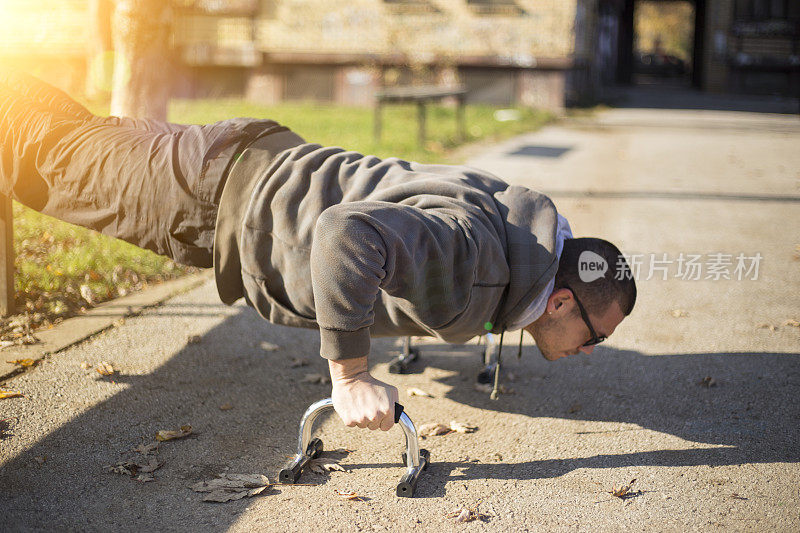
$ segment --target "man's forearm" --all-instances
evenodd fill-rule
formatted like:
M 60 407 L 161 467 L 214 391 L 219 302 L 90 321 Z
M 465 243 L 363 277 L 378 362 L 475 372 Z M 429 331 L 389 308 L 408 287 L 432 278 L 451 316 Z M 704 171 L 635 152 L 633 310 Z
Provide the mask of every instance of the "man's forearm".
M 368 372 L 368 358 L 365 356 L 363 357 L 335 360 L 329 360 L 329 369 L 332 382 L 337 383 L 343 383 L 351 381 L 361 375 Z

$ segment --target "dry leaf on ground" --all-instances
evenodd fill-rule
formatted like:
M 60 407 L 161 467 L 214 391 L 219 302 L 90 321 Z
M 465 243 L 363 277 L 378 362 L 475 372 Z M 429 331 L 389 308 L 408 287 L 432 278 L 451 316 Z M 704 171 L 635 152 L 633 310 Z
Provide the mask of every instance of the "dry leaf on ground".
M 455 518 L 457 522 L 469 522 L 477 520 L 486 521 L 488 520 L 489 516 L 478 511 L 481 501 L 472 508 L 461 508 L 445 516 L 448 518 Z
M 317 373 L 307 373 L 301 381 L 301 383 L 326 384 L 330 383 L 330 377 L 323 374 Z
M 760 323 L 756 325 L 756 329 L 768 329 L 772 332 L 776 331 L 777 327 L 775 325 L 767 323 Z
M 473 426 L 470 424 L 459 422 L 454 420 L 450 422 L 449 429 L 456 432 L 464 434 L 473 433 L 478 430 L 478 426 Z
M 30 367 L 34 366 L 37 362 L 36 360 L 32 359 L 18 359 L 14 360 L 10 360 L 6 362 L 12 364 L 17 365 L 23 367 Z
M 89 286 L 84 284 L 80 286 L 80 294 L 83 299 L 90 305 L 94 305 L 97 301 L 97 297 Z
M 679 318 L 686 317 L 688 316 L 688 312 L 684 310 L 680 309 L 674 309 L 669 313 L 675 318 Z
M 426 391 L 423 390 L 418 388 L 415 388 L 411 387 L 413 388 L 409 388 L 406 390 L 408 397 L 414 396 L 418 396 L 422 397 L 433 398 L 434 396 Z
M 86 361 L 82 361 L 84 362 L 81 362 L 80 367 L 85 370 L 90 368 L 93 366 Z
M 323 475 L 334 471 L 349 472 L 339 464 L 339 460 L 329 457 L 319 457 L 321 458 L 316 458 L 309 461 L 308 466 L 309 470 L 314 473 Z
M 106 470 L 111 473 L 122 475 L 126 475 L 134 478 L 138 481 L 150 481 L 154 480 L 152 473 L 165 464 L 153 456 L 146 456 L 141 458 L 119 462 L 114 465 L 106 466 Z M 137 479 L 138 475 L 142 479 Z
M 4 390 L 0 389 L 0 399 L 7 399 L 19 397 L 23 397 L 25 396 L 21 393 L 16 391 L 8 390 Z
M 96 371 L 100 374 L 104 376 L 112 376 L 116 371 L 113 366 L 109 363 L 105 361 L 101 361 L 97 366 Z
M 247 497 L 251 497 L 261 493 L 272 486 L 266 476 L 259 474 L 221 474 L 219 478 L 208 481 L 200 482 L 190 487 L 194 492 L 208 493 L 203 497 L 203 501 L 216 502 L 224 502 L 237 500 Z
M 781 324 L 784 326 L 793 327 L 797 327 L 800 328 L 800 321 L 799 321 L 795 319 L 788 319 Z
M 196 344 L 201 342 L 202 340 L 202 336 L 200 335 L 191 335 L 187 337 L 187 344 Z
M 229 403 L 225 403 L 219 406 L 219 408 L 220 410 L 225 411 L 233 409 L 233 405 L 232 405 Z
M 191 425 L 184 425 L 180 427 L 180 430 L 162 430 L 157 432 L 155 439 L 160 442 L 172 440 L 182 438 L 187 436 L 192 433 L 192 429 Z
M 443 424 L 437 423 L 428 423 L 420 426 L 418 430 L 420 436 L 424 437 L 433 436 L 445 435 L 453 431 L 451 428 Z
M 709 376 L 705 376 L 698 384 L 707 388 L 713 387 L 717 386 L 717 382 L 711 377 Z
M 262 350 L 270 352 L 279 350 L 281 348 L 277 345 L 264 341 L 259 344 L 259 346 Z
M 36 463 L 40 465 L 44 464 L 46 461 L 46 456 L 36 456 L 33 458 Z
M 306 358 L 294 357 L 291 361 L 289 366 L 291 367 L 289 368 L 295 368 L 307 366 L 309 365 L 309 360 Z
M 614 484 L 611 491 L 609 491 L 612 496 L 623 499 L 627 496 L 631 494 L 630 491 L 632 487 L 636 480 L 634 477 L 628 485 L 622 486 L 618 489 Z
M 346 491 L 334 489 L 334 493 L 341 497 L 341 498 L 353 501 L 363 501 L 363 498 L 354 491 Z
M 147 444 L 141 444 L 134 448 L 133 451 L 137 452 L 143 455 L 149 455 L 157 451 L 160 443 L 158 442 L 155 442 Z

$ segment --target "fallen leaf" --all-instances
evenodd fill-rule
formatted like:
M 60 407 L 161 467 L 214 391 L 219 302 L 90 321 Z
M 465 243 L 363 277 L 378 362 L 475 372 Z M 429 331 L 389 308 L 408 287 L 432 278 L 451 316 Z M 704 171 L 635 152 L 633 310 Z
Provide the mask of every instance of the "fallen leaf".
M 314 473 L 323 475 L 327 473 L 335 471 L 348 472 L 347 470 L 340 465 L 338 460 L 328 457 L 323 457 L 310 460 L 307 467 Z
M 614 484 L 610 493 L 612 496 L 617 497 L 623 499 L 629 494 L 632 487 L 636 480 L 634 477 L 628 485 L 620 487 L 618 490 Z
M 139 476 L 143 478 L 136 481 L 151 481 L 155 479 L 145 479 L 147 476 L 153 478 L 152 473 L 165 464 L 159 461 L 156 457 L 150 456 L 146 456 L 137 459 L 133 459 L 120 462 L 114 465 L 106 466 L 108 472 L 120 475 L 126 475 L 135 478 Z
M 40 465 L 44 464 L 46 460 L 46 457 L 44 456 L 36 456 L 33 458 L 36 463 Z
M 8 340 L 2 340 L 4 341 L 0 341 L 0 349 L 2 349 L 10 347 L 15 345 L 16 344 L 14 341 Z
M 113 366 L 109 363 L 105 361 L 101 361 L 96 367 L 96 371 L 100 374 L 104 376 L 112 376 L 116 371 Z
M 226 403 L 219 406 L 219 408 L 220 410 L 225 411 L 233 409 L 233 405 L 230 404 L 230 403 Z
M 83 299 L 90 305 L 94 305 L 96 301 L 96 296 L 92 290 L 89 286 L 84 284 L 80 286 L 80 294 Z
M 669 313 L 675 318 L 679 318 L 686 317 L 688 316 L 688 312 L 684 310 L 680 309 L 674 309 Z
M 309 362 L 310 361 L 306 358 L 294 357 L 291 361 L 289 366 L 291 367 L 289 368 L 294 368 L 308 366 Z
M 767 323 L 760 323 L 756 325 L 756 329 L 768 329 L 772 332 L 776 331 L 777 327 L 775 325 Z
M 184 425 L 180 427 L 180 430 L 162 430 L 157 432 L 155 439 L 160 442 L 172 440 L 186 437 L 192 433 L 192 427 L 189 425 Z
M 408 388 L 406 391 L 409 397 L 413 396 L 417 396 L 431 398 L 435 397 L 431 394 L 421 389 L 417 388 Z
M 795 327 L 796 327 L 800 328 L 800 321 L 793 319 L 788 319 L 782 323 L 782 326 Z
M 334 489 L 334 493 L 341 497 L 341 498 L 353 501 L 363 501 L 363 498 L 354 491 L 346 491 Z
M 143 474 L 141 474 L 134 478 L 135 481 L 142 482 L 150 482 L 155 481 L 154 475 L 147 473 Z
M 443 424 L 437 423 L 427 423 L 429 424 L 424 424 L 419 427 L 419 435 L 424 437 L 429 436 L 434 436 L 445 435 L 453 431 L 451 428 Z
M 82 361 L 84 362 L 81 362 L 80 367 L 85 370 L 90 368 L 93 366 L 86 361 Z
M 489 516 L 478 511 L 481 501 L 472 508 L 461 508 L 445 516 L 448 518 L 455 518 L 457 522 L 469 522 L 477 520 L 486 521 L 488 520 Z
M 277 345 L 264 341 L 259 344 L 259 345 L 262 350 L 270 352 L 279 350 L 281 348 Z
M 323 374 L 317 373 L 307 373 L 301 381 L 301 383 L 326 384 L 330 383 L 330 377 Z
M 478 426 L 473 426 L 469 424 L 460 422 L 454 420 L 450 422 L 449 429 L 456 432 L 464 434 L 473 433 L 478 430 Z
M 208 481 L 200 482 L 190 487 L 194 492 L 208 493 L 203 497 L 203 501 L 216 502 L 220 503 L 237 500 L 247 497 L 252 497 L 271 487 L 269 480 L 266 476 L 259 474 L 221 474 L 219 478 Z
M 568 409 L 568 413 L 571 414 L 578 412 L 582 409 L 582 405 L 579 403 L 575 403 Z
M 705 376 L 698 384 L 707 388 L 713 387 L 717 386 L 717 382 L 711 377 L 709 376 Z
M 23 397 L 25 396 L 21 393 L 16 391 L 8 390 L 4 390 L 0 389 L 0 399 L 7 399 L 19 397 Z
M 32 359 L 18 359 L 14 360 L 7 361 L 8 363 L 24 367 L 30 367 L 34 366 L 37 362 L 36 360 Z
M 138 472 L 143 473 L 151 473 L 161 467 L 164 463 L 159 461 L 154 457 L 150 456 L 148 462 L 143 464 L 139 463 L 137 464 L 138 468 Z
M 187 344 L 196 344 L 201 342 L 202 340 L 202 336 L 200 335 L 191 335 L 187 337 Z
M 152 453 L 157 451 L 160 443 L 158 442 L 154 442 L 149 444 L 141 444 L 134 448 L 133 451 L 137 452 L 143 455 L 148 455 Z

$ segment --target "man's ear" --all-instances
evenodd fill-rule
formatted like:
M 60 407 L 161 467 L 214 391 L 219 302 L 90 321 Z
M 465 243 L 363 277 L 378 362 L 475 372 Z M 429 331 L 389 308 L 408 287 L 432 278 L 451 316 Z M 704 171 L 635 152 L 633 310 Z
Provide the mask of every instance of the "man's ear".
M 572 293 L 568 289 L 562 288 L 553 291 L 548 299 L 546 311 L 549 314 L 563 310 L 565 303 L 573 298 Z

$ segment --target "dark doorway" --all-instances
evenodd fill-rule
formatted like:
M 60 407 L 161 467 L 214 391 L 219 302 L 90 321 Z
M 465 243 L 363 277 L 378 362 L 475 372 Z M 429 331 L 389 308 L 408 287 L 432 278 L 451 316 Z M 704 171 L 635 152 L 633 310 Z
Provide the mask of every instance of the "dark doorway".
M 702 63 L 703 31 L 705 20 L 706 0 L 625 0 L 619 18 L 617 83 L 625 84 L 685 87 L 689 86 L 700 87 Z

